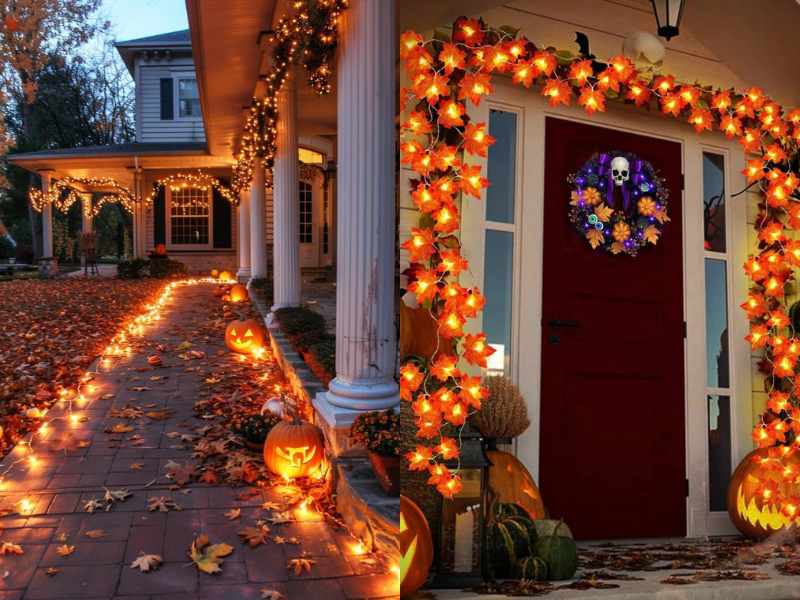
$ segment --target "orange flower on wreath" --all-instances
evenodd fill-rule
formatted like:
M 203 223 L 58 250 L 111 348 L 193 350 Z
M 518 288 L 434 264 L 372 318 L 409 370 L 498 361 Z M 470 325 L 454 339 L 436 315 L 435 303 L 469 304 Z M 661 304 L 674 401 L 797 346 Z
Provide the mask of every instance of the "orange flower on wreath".
M 647 216 L 652 216 L 656 213 L 657 209 L 655 201 L 649 196 L 643 196 L 638 203 L 638 210 L 640 215 Z
M 612 237 L 617 241 L 621 243 L 625 241 L 630 237 L 631 233 L 630 227 L 627 223 L 619 221 L 615 224 L 612 231 Z

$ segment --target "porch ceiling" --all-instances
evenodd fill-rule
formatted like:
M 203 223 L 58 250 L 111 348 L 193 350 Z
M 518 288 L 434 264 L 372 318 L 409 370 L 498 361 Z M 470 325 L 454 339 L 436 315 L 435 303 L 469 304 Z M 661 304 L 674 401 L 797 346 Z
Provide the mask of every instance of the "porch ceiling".
M 230 159 L 236 152 L 244 121 L 252 99 L 260 90 L 259 77 L 266 69 L 266 61 L 262 60 L 266 46 L 260 43 L 260 33 L 269 29 L 288 9 L 286 0 L 186 0 L 187 8 L 209 152 L 214 156 Z M 307 86 L 304 74 L 298 70 L 298 134 L 303 135 L 328 135 L 336 133 L 336 93 L 323 97 L 318 96 Z
M 692 52 L 691 38 L 700 43 L 746 85 L 758 85 L 777 100 L 790 106 L 800 104 L 800 51 L 794 41 L 800 24 L 800 6 L 796 0 L 772 0 L 768 2 L 731 2 L 727 0 L 687 0 L 681 28 L 687 35 L 679 36 L 666 44 L 667 49 Z M 448 24 L 460 15 L 478 15 L 502 6 L 527 13 L 553 18 L 591 32 L 592 23 L 602 22 L 604 12 L 609 12 L 617 5 L 627 6 L 647 15 L 645 28 L 655 34 L 656 25 L 649 0 L 436 0 L 402 0 L 398 5 L 398 26 L 401 31 L 411 28 L 423 30 Z M 641 22 L 625 24 L 633 30 L 641 27 Z M 525 31 L 532 39 L 536 39 L 536 31 Z M 515 23 L 494 23 L 494 25 L 519 25 Z

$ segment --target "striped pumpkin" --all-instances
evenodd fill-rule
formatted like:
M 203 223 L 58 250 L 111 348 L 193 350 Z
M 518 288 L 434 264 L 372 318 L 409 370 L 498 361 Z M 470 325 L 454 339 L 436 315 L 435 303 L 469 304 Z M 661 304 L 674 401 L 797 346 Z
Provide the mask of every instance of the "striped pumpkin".
M 532 550 L 536 537 L 535 528 L 524 509 L 513 504 L 499 504 L 493 520 L 489 527 L 489 548 L 491 556 L 491 565 L 495 578 L 509 578 L 517 576 L 517 565 L 519 561 L 532 555 Z
M 518 566 L 519 575 L 521 579 L 539 581 L 546 581 L 548 578 L 548 567 L 546 562 L 541 557 L 535 556 L 529 556 L 519 561 Z

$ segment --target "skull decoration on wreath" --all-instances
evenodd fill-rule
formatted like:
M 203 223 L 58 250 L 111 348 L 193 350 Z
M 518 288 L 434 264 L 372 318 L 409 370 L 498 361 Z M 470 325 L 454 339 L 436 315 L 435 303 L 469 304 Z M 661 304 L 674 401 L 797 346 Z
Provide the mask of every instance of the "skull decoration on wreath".
M 661 236 L 664 225 L 670 220 L 667 213 L 668 190 L 650 163 L 631 153 L 619 152 L 606 152 L 593 155 L 577 173 L 569 176 L 568 181 L 571 187 L 569 218 L 581 236 L 587 240 L 593 249 L 600 247 L 613 254 L 625 254 L 635 257 L 640 249 L 649 244 L 655 245 Z

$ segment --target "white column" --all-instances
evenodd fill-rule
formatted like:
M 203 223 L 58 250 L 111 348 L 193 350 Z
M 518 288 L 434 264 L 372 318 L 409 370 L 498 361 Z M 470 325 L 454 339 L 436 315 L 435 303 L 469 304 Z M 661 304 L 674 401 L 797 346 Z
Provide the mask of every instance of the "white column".
M 251 225 L 250 216 L 250 190 L 246 188 L 241 190 L 239 194 L 238 217 L 238 237 L 239 259 L 239 267 L 237 273 L 237 279 L 242 282 L 246 282 L 250 279 L 251 273 L 250 265 L 251 263 L 250 230 Z
M 297 102 L 296 85 L 292 75 L 285 82 L 278 98 L 277 147 L 273 170 L 273 278 L 274 300 L 272 310 L 300 305 L 300 300 L 299 218 L 298 163 L 297 132 L 296 122 L 297 114 Z
M 327 423 L 340 430 L 349 425 L 360 411 L 385 409 L 399 404 L 398 384 L 394 381 L 397 345 L 394 321 L 395 203 L 395 112 L 396 94 L 395 71 L 397 46 L 395 32 L 395 0 L 353 0 L 344 15 L 338 67 L 337 198 L 337 231 L 336 376 L 326 393 L 317 396 L 313 404 Z
M 260 160 L 256 159 L 250 193 L 250 249 L 251 253 L 250 266 L 252 279 L 261 279 L 267 277 L 267 259 L 265 235 L 265 185 L 264 168 Z
M 45 202 L 42 211 L 42 257 L 53 258 L 53 208 L 51 202 Z M 41 175 L 41 190 L 45 198 L 49 196 L 50 180 L 50 173 L 44 171 Z
M 140 169 L 134 172 L 134 187 L 133 191 L 135 200 L 133 210 L 133 252 L 134 258 L 140 258 L 144 257 L 144 237 L 145 229 L 144 225 L 145 221 L 145 213 L 143 199 L 143 175 Z
M 92 193 L 82 193 L 81 195 L 82 233 L 91 233 L 93 225 L 93 218 L 91 215 L 90 211 L 92 207 Z

